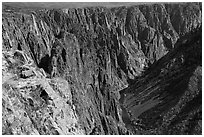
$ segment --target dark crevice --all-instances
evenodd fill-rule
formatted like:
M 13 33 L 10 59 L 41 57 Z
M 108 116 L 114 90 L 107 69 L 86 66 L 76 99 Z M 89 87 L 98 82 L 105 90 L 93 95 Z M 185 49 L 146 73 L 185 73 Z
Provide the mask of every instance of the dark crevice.
M 40 96 L 47 104 L 47 102 L 49 98 L 49 97 L 46 91 L 44 90 L 42 90 L 40 94 Z
M 40 61 L 39 65 L 38 66 L 39 68 L 43 68 L 45 72 L 49 73 L 50 74 L 51 73 L 49 69 L 50 65 L 50 58 L 48 54 L 44 56 Z
M 21 51 L 22 51 L 22 49 L 20 45 L 20 43 L 18 43 L 18 45 L 17 49 Z
M 62 58 L 65 63 L 66 63 L 66 50 L 64 48 L 62 51 Z

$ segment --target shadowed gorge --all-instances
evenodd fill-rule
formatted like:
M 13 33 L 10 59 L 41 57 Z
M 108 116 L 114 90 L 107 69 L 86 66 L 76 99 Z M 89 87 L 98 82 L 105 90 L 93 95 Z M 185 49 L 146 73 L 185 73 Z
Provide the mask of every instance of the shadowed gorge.
M 20 135 L 24 134 L 31 135 L 73 135 L 77 134 L 102 135 L 159 134 L 202 134 L 202 19 L 202 3 L 153 3 L 145 4 L 129 3 L 125 6 L 98 6 L 71 8 L 60 7 L 53 9 L 53 3 L 50 3 L 50 8 L 33 8 L 24 3 L 26 8 L 22 8 L 18 3 L 11 4 L 3 3 L 2 20 L 2 135 Z

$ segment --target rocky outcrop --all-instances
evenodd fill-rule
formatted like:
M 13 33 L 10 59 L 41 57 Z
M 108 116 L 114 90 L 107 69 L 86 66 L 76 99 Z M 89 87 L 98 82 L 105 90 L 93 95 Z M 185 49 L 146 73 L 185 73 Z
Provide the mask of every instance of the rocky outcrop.
M 89 7 L 85 8 L 49 10 L 45 9 L 37 10 L 29 10 L 10 8 L 4 9 L 2 22 L 3 72 L 3 111 L 3 134 L 133 134 L 131 133 L 140 134 L 150 133 L 148 129 L 143 129 L 136 132 L 131 122 L 131 118 L 126 110 L 133 109 L 137 112 L 140 107 L 131 107 L 132 100 L 127 101 L 129 96 L 134 95 L 134 100 L 138 99 L 136 94 L 141 92 L 148 97 L 149 93 L 145 88 L 149 86 L 146 80 L 155 82 L 152 77 L 161 81 L 160 77 L 152 74 L 158 70 L 157 66 L 163 67 L 167 64 L 174 66 L 174 60 L 167 56 L 173 56 L 179 47 L 183 50 L 181 45 L 185 45 L 184 36 L 189 33 L 198 29 L 201 25 L 201 7 L 199 3 L 163 4 L 140 5 L 128 7 L 116 7 L 112 8 L 98 7 Z M 137 117 L 145 111 L 159 103 L 153 99 L 146 99 L 146 104 L 151 104 L 152 106 L 134 115 Z M 138 84 L 139 80 L 141 87 L 135 94 L 131 88 Z M 183 66 L 179 72 L 174 72 L 186 76 L 188 71 L 182 71 L 187 68 Z M 165 69 L 165 75 L 169 72 L 169 77 L 173 78 L 175 73 Z M 182 51 L 187 53 L 184 60 L 188 59 L 190 55 L 188 50 Z M 195 75 L 200 74 L 200 67 L 195 71 Z M 20 125 L 15 125 L 14 119 L 18 119 Z M 197 46 L 189 46 L 199 51 Z M 124 90 L 128 92 L 128 96 L 123 93 Z M 130 103 L 130 108 L 124 105 Z M 148 128 L 147 124 L 143 123 L 142 124 Z M 27 120 L 23 122 L 22 117 Z M 192 51 L 192 56 L 196 53 Z M 13 116 L 13 120 L 8 120 Z M 174 20 L 183 20 L 178 22 Z M 194 36 L 191 33 L 189 37 Z M 175 17 L 179 12 L 179 16 Z M 21 106 L 19 110 L 17 106 Z M 166 83 L 169 84 L 167 79 Z
M 27 59 L 23 57 L 25 54 L 17 50 L 14 54 L 10 51 L 6 52 L 7 51 L 3 52 L 3 63 L 2 67 L 3 73 L 2 92 L 3 96 L 2 100 L 3 116 L 3 134 L 52 134 L 56 135 L 63 134 L 84 134 L 84 130 L 80 128 L 79 119 L 76 113 L 75 107 L 73 104 L 71 90 L 68 82 L 63 79 L 59 78 L 55 78 L 51 79 L 47 78 L 44 70 L 36 67 L 31 63 L 27 65 Z

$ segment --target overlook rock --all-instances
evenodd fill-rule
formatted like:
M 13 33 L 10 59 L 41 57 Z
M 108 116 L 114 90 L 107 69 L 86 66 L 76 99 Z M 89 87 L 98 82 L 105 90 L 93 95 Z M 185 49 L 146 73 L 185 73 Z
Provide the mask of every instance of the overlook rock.
M 127 6 L 88 6 L 76 8 L 47 8 L 21 7 L 14 4 L 3 3 L 2 20 L 2 134 L 7 135 L 46 135 L 72 135 L 76 134 L 99 135 L 107 134 L 111 135 L 146 134 L 202 134 L 202 12 L 202 3 L 153 3 L 139 4 L 133 3 Z

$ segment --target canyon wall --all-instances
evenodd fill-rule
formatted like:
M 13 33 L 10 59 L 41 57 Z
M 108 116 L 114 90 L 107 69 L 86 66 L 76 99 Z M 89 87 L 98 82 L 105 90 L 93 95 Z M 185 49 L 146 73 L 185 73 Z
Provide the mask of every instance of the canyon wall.
M 163 123 L 160 121 L 171 121 L 185 117 L 188 113 L 192 113 L 192 117 L 198 117 L 200 124 L 200 114 L 202 111 L 201 102 L 195 103 L 192 100 L 202 99 L 200 86 L 201 76 L 201 58 L 202 54 L 201 49 L 202 41 L 200 37 L 202 33 L 200 30 L 202 17 L 201 3 L 183 3 L 179 4 L 150 4 L 125 7 L 116 7 L 112 8 L 98 7 L 77 8 L 69 9 L 51 9 L 31 10 L 25 9 L 5 8 L 2 14 L 2 52 L 3 56 L 2 69 L 2 84 L 3 134 L 180 134 L 186 134 L 180 129 L 175 129 L 179 133 L 168 132 L 162 127 L 169 126 L 168 122 L 164 122 L 160 127 L 153 125 Z M 186 101 L 188 108 L 191 104 L 195 104 L 198 108 L 182 111 L 184 107 L 179 105 Z M 190 82 L 189 86 L 197 86 L 187 92 L 188 82 Z M 158 111 L 149 109 L 154 109 L 156 105 L 160 107 Z M 172 127 L 182 122 L 183 121 L 175 122 Z M 170 113 L 170 109 L 174 109 L 178 112 L 174 112 Z M 188 97 L 183 94 L 193 94 Z M 199 124 L 195 126 L 200 129 Z M 188 133 L 193 135 L 194 131 Z M 151 120 L 151 115 L 155 116 Z M 187 100 L 182 102 L 183 98 Z M 177 83 L 182 80 L 184 82 Z M 169 94 L 172 90 L 173 94 Z M 192 101 L 189 105 L 188 101 Z M 178 116 L 181 113 L 185 113 Z

